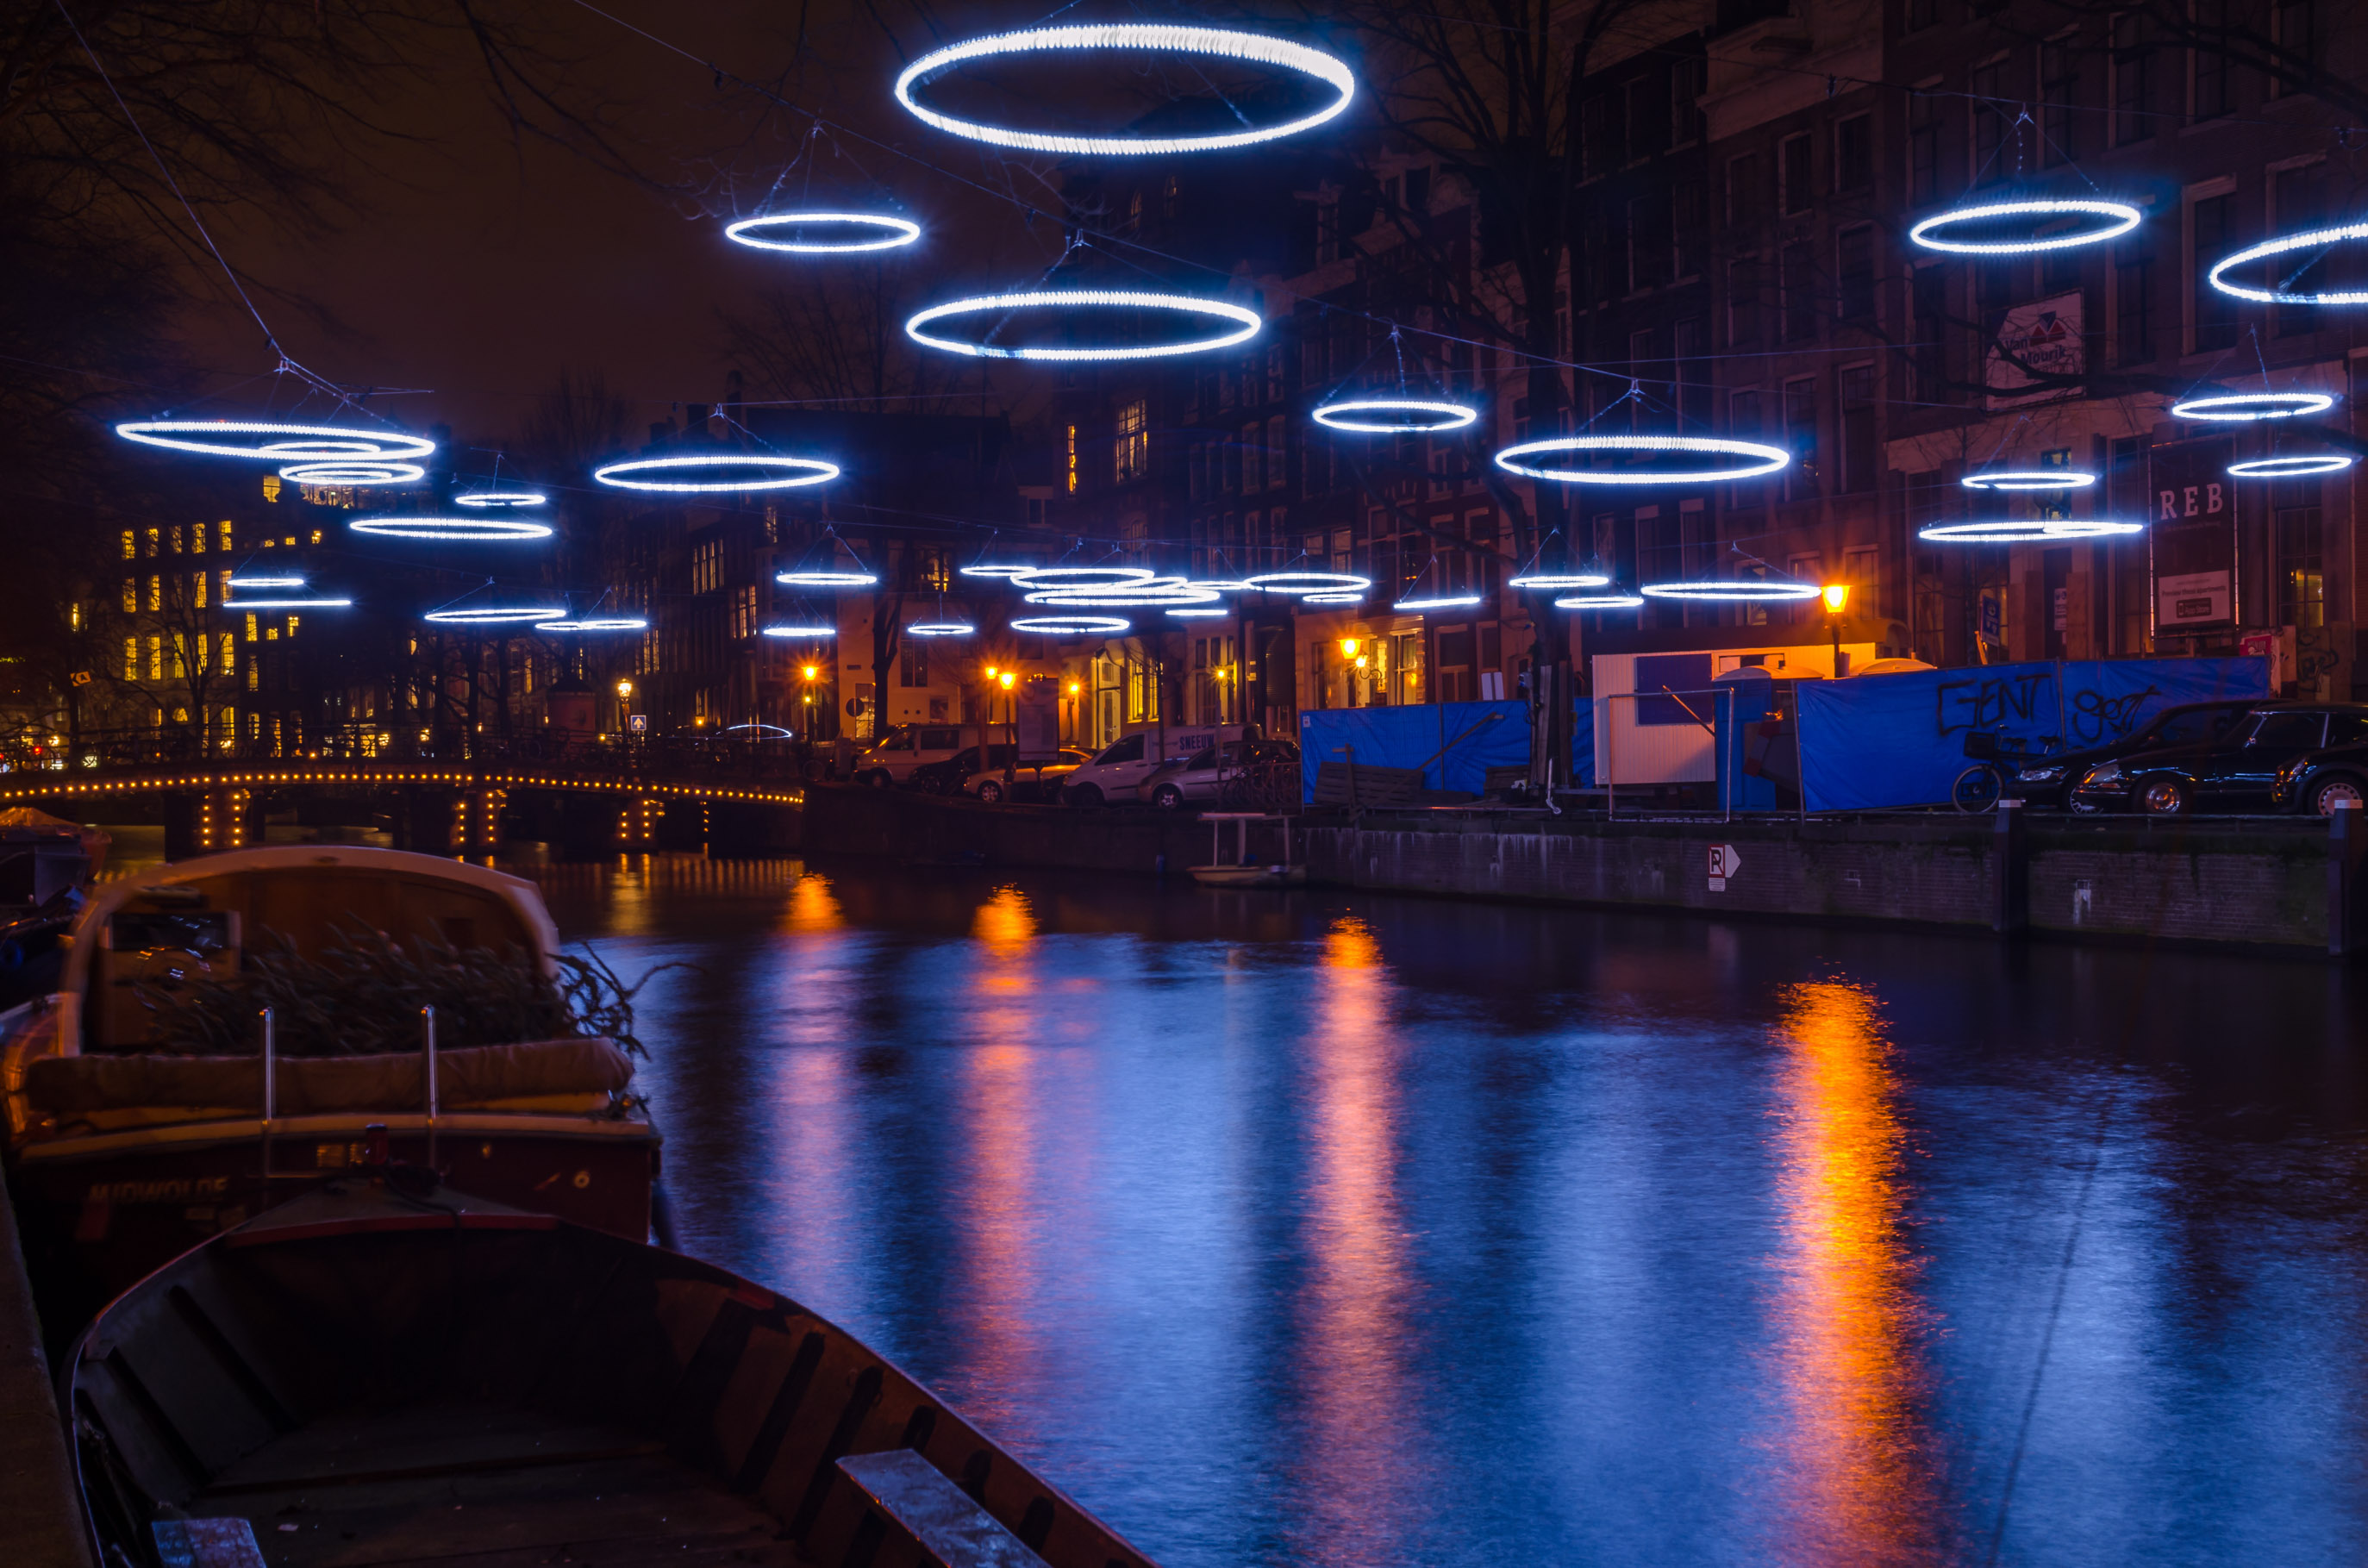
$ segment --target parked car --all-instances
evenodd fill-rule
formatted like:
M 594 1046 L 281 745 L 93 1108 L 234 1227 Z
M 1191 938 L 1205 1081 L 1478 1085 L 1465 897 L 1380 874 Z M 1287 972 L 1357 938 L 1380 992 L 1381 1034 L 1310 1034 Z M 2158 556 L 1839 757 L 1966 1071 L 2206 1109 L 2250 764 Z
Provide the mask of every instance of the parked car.
M 1058 799 L 1062 782 L 1092 758 L 1085 752 L 1064 748 L 1050 757 L 1022 757 L 1006 772 L 1011 750 L 1008 745 L 992 748 L 985 765 L 964 779 L 963 792 L 989 803 L 1004 801 L 1008 788 L 1010 800 L 1050 802 Z
M 2326 816 L 2348 804 L 2368 808 L 2368 744 L 2354 744 L 2305 753 L 2283 768 L 2271 789 L 2272 803 L 2282 809 Z
M 2032 807 L 2093 811 L 2099 808 L 2073 801 L 2075 789 L 2089 770 L 2103 762 L 2147 751 L 2217 742 L 2265 704 L 2257 698 L 2180 705 L 2165 710 L 2133 733 L 2100 745 L 2032 759 L 2013 775 L 2002 794 Z
M 922 764 L 913 768 L 905 780 L 906 787 L 919 792 L 941 795 L 962 794 L 966 780 L 983 767 L 980 746 L 973 744 L 945 758 Z
M 1169 811 L 1220 803 L 1228 783 L 1248 773 L 1269 767 L 1297 769 L 1300 754 L 1295 743 L 1278 740 L 1235 740 L 1205 748 L 1189 757 L 1161 766 L 1139 788 L 1142 800 L 1155 808 Z
M 2277 793 L 2280 777 L 2303 757 L 2327 748 L 2368 743 L 2368 704 L 2260 704 L 2220 739 L 2163 748 L 2108 760 L 2087 769 L 2074 790 L 2074 808 L 2112 811 L 2135 810 L 2158 814 L 2194 812 L 2267 812 L 2286 808 Z
M 879 789 L 906 782 L 916 767 L 950 758 L 962 745 L 962 726 L 951 724 L 898 725 L 855 759 L 851 776 L 858 781 Z
M 1227 728 L 1237 738 L 1240 727 L 1203 725 L 1195 727 L 1175 726 L 1144 729 L 1111 743 L 1064 781 L 1061 798 L 1072 806 L 1089 808 L 1140 800 L 1139 788 L 1150 774 L 1168 762 L 1187 758 L 1228 738 Z

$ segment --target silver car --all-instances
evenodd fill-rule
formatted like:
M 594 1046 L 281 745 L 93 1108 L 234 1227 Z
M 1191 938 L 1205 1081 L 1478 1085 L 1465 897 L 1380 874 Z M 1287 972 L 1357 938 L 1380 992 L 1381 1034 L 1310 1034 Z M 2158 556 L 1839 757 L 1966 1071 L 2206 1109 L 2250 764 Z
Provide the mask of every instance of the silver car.
M 1294 743 L 1274 740 L 1234 741 L 1205 748 L 1188 757 L 1161 766 L 1139 786 L 1139 799 L 1156 808 L 1170 811 L 1215 804 L 1224 799 L 1229 786 L 1248 774 L 1297 767 L 1300 754 Z

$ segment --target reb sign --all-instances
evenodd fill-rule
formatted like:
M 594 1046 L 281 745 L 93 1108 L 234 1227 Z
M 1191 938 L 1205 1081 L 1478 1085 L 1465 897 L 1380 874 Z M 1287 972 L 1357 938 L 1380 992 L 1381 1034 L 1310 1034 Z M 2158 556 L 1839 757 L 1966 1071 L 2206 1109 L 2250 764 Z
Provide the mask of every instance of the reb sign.
M 2149 544 L 2154 589 L 2155 628 L 2158 634 L 2221 628 L 2233 624 L 2236 584 L 2237 493 L 2225 473 L 2233 454 L 2233 441 L 2226 437 L 2157 446 L 2149 454 Z

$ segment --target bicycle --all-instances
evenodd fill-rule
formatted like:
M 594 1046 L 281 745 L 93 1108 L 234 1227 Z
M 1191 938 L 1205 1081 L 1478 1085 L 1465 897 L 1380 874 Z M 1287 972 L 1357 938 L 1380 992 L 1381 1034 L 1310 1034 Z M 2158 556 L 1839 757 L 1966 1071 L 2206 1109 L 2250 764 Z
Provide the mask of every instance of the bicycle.
M 1951 789 L 1951 801 L 1961 812 L 1978 813 L 1993 810 L 2014 780 L 2013 776 L 2022 764 L 2051 754 L 2059 745 L 2061 737 L 2048 734 L 2031 741 L 1995 731 L 1968 731 L 1963 738 L 1963 753 L 1975 763 L 1957 775 Z

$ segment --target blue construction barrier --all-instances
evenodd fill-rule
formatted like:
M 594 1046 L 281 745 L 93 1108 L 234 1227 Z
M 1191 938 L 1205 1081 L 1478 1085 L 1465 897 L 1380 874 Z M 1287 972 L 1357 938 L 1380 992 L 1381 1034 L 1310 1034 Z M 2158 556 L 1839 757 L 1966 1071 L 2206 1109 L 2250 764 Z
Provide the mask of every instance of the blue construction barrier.
M 1805 810 L 1822 812 L 1947 804 L 1954 778 L 1967 767 L 1963 737 L 1968 730 L 1990 730 L 2036 745 L 2044 736 L 2061 736 L 2061 750 L 2085 749 L 2127 734 L 2165 708 L 2195 701 L 2269 696 L 2269 661 L 2259 657 L 2055 662 L 1980 666 L 1798 683 L 1799 731 Z
M 1360 765 L 1425 769 L 1425 788 L 1481 793 L 1490 767 L 1526 766 L 1530 756 L 1529 704 L 1517 699 L 1424 705 L 1305 710 L 1299 717 L 1304 800 L 1313 801 L 1319 764 L 1348 760 L 1344 747 L 1352 746 Z M 1593 783 L 1593 716 L 1589 706 L 1576 709 L 1572 778 L 1581 786 Z

